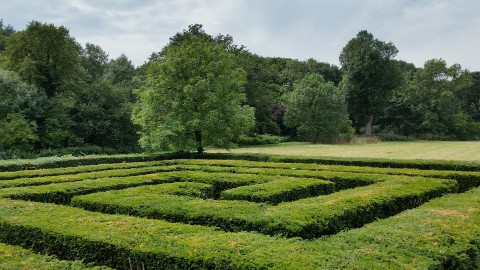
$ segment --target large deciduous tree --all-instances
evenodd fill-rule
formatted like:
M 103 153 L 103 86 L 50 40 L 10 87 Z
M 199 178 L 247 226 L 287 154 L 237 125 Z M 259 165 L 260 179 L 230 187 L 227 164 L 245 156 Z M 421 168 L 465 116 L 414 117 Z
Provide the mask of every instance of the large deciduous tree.
M 196 27 L 192 35 L 186 30 L 183 37 L 175 36 L 171 44 L 164 48 L 162 60 L 151 62 L 148 68 L 146 79 L 142 87 L 135 91 L 139 99 L 134 109 L 133 116 L 134 122 L 142 127 L 140 143 L 143 147 L 149 150 L 158 150 L 169 149 L 177 151 L 189 151 L 196 150 L 203 153 L 205 144 L 228 148 L 233 146 L 233 141 L 252 127 L 254 123 L 253 111 L 251 107 L 242 105 L 246 99 L 244 91 L 244 86 L 246 82 L 246 75 L 243 69 L 235 67 L 234 56 L 227 52 L 226 46 L 205 37 L 203 30 Z
M 77 136 L 73 129 L 75 123 L 71 117 L 71 111 L 75 105 L 76 93 L 85 87 L 85 72 L 81 64 L 81 47 L 69 33 L 68 29 L 62 26 L 58 27 L 52 24 L 44 24 L 34 21 L 29 24 L 25 30 L 15 33 L 9 37 L 7 49 L 4 53 L 7 61 L 7 69 L 17 72 L 24 81 L 37 87 L 40 91 L 44 91 L 48 99 L 44 107 L 45 111 L 44 119 L 39 122 L 40 144 L 44 147 L 58 148 L 68 146 L 78 145 L 82 143 L 82 139 Z
M 84 70 L 81 65 L 80 51 L 81 47 L 69 34 L 69 30 L 62 26 L 58 27 L 52 24 L 44 24 L 34 21 L 29 24 L 25 30 L 16 33 L 9 37 L 9 44 L 6 51 L 6 55 L 8 59 L 8 69 L 17 72 L 21 76 L 23 80 L 38 87 L 46 92 L 47 96 L 51 97 L 60 92 L 71 91 L 82 86 Z
M 344 72 L 344 77 L 342 85 L 346 88 L 349 110 L 357 128 L 363 125 L 365 128 L 365 135 L 369 136 L 372 132 L 372 126 L 374 122 L 383 115 L 384 111 L 392 92 L 401 82 L 402 75 L 398 66 L 392 61 L 398 52 L 397 48 L 391 43 L 386 43 L 374 38 L 374 36 L 366 31 L 360 31 L 355 38 L 349 41 L 342 51 L 339 58 Z
M 326 82 L 321 74 L 310 74 L 294 84 L 294 88 L 292 93 L 288 94 L 286 105 L 285 121 L 287 125 L 293 128 L 297 128 L 300 135 L 314 143 L 320 142 L 325 143 L 330 143 L 351 138 L 353 131 L 348 115 L 346 100 L 343 92 L 331 82 Z

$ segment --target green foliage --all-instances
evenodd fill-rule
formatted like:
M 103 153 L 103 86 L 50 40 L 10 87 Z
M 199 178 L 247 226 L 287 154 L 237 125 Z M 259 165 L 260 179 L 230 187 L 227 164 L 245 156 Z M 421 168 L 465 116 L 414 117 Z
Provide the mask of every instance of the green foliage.
M 108 62 L 108 55 L 100 46 L 90 43 L 86 43 L 84 48 L 82 48 L 81 53 L 81 63 L 83 67 L 86 71 L 88 76 L 89 81 L 92 82 L 103 76 Z M 132 80 L 131 77 L 126 79 Z
M 33 151 L 34 145 L 38 140 L 38 136 L 36 134 L 36 124 L 31 122 L 27 121 L 22 114 L 14 113 L 12 114 L 8 114 L 6 118 L 0 121 L 0 149 L 7 152 L 24 151 Z
M 71 91 L 80 87 L 81 78 L 83 74 L 83 70 L 80 64 L 80 47 L 70 35 L 68 30 L 64 27 L 57 27 L 52 24 L 42 24 L 33 20 L 27 27 L 27 29 L 13 34 L 9 39 L 9 45 L 5 53 L 8 59 L 8 69 L 20 74 L 21 78 L 28 83 L 32 84 L 41 89 L 50 97 L 62 92 Z
M 282 202 L 291 201 L 314 196 L 331 193 L 335 190 L 335 185 L 333 182 L 309 178 L 296 178 L 292 179 L 281 179 L 275 180 L 265 183 L 246 186 L 230 189 L 222 192 L 220 198 L 224 200 L 244 200 L 256 202 L 267 202 L 273 204 L 277 204 Z
M 385 142 L 386 141 L 413 141 L 413 138 L 406 136 L 397 134 L 392 132 L 386 131 L 385 131 L 378 134 L 377 135 L 380 140 Z
M 191 151 L 195 149 L 202 153 L 204 145 L 215 145 L 219 147 L 228 148 L 233 146 L 233 141 L 251 128 L 254 122 L 252 107 L 241 105 L 245 100 L 244 87 L 246 80 L 244 70 L 234 67 L 234 56 L 226 51 L 221 45 L 198 37 L 193 36 L 182 41 L 181 45 L 173 45 L 165 48 L 165 57 L 159 62 L 154 62 L 149 66 L 146 82 L 136 93 L 139 99 L 134 109 L 133 116 L 134 123 L 142 127 L 140 143 L 147 150 L 161 150 L 168 149 L 178 151 Z
M 136 75 L 135 67 L 133 66 L 132 62 L 128 59 L 126 55 L 122 54 L 117 58 L 112 60 L 106 65 L 105 69 L 105 73 L 104 77 L 111 81 L 114 85 L 132 88 L 133 86 L 133 79 Z
M 480 72 L 472 72 L 468 75 L 471 77 L 471 85 L 467 87 L 461 88 L 456 92 L 455 92 L 461 103 L 464 112 L 472 119 L 477 122 L 480 122 Z
M 73 196 L 77 195 L 86 194 L 108 190 L 119 189 L 144 185 L 149 185 L 163 183 L 173 182 L 174 178 L 151 173 L 150 175 L 130 176 L 118 178 L 88 179 L 81 181 L 53 183 L 43 183 L 49 185 L 43 185 L 33 186 L 1 188 L 0 191 L 0 197 L 25 200 L 63 204 L 68 204 Z M 16 180 L 8 180 L 7 183 L 12 181 Z M 34 181 L 30 179 L 30 183 Z M 42 184 L 41 182 L 36 184 Z
M 150 161 L 148 162 L 140 162 L 118 163 L 107 164 L 89 165 L 80 166 L 72 167 L 66 167 L 47 169 L 37 169 L 16 171 L 6 172 L 0 172 L 0 180 L 6 180 L 18 178 L 27 178 L 40 177 L 51 176 L 64 175 L 62 176 L 73 174 L 95 172 L 107 170 L 120 169 L 141 168 L 153 166 L 164 165 L 171 164 L 167 161 Z
M 247 81 L 245 85 L 245 92 L 247 100 L 246 103 L 255 109 L 255 132 L 261 133 L 276 134 L 280 134 L 280 126 L 274 114 L 274 110 L 280 106 L 281 84 L 275 82 L 276 78 L 278 75 L 278 71 L 273 69 L 268 59 L 251 53 L 247 51 L 240 51 L 237 56 L 236 63 L 247 72 Z
M 16 246 L 12 246 L 0 243 L 0 269 L 7 270 L 16 270 L 20 269 L 27 270 L 88 270 L 86 269 L 94 270 L 106 270 L 111 269 L 106 267 L 90 267 L 78 261 L 62 261 L 50 256 L 36 254 L 26 249 Z
M 331 82 L 326 82 L 320 74 L 309 74 L 300 81 L 295 84 L 293 92 L 287 97 L 285 119 L 287 125 L 291 127 L 296 127 L 300 135 L 313 142 L 331 143 L 340 141 L 349 140 L 353 135 L 353 131 L 351 127 L 351 122 L 348 118 L 347 106 L 345 99 L 345 94 Z
M 0 53 L 6 49 L 7 43 L 7 38 L 11 35 L 15 33 L 15 31 L 11 25 L 4 26 L 3 19 L 0 19 Z
M 70 170 L 78 173 L 72 174 L 62 174 L 21 178 L 21 177 L 12 180 L 4 181 L 0 180 L 0 188 L 11 187 L 33 186 L 56 183 L 74 182 L 92 179 L 98 179 L 105 178 L 144 175 L 162 172 L 167 172 L 181 170 L 181 168 L 176 166 L 166 166 L 163 164 L 155 166 L 150 163 L 146 163 L 152 165 L 147 167 L 131 168 L 121 168 L 114 170 L 105 170 L 88 172 L 88 167 L 86 172 L 82 170 Z
M 78 93 L 76 98 L 76 102 L 71 114 L 73 119 L 76 123 L 75 128 L 75 134 L 82 138 L 83 143 L 91 145 L 99 145 L 109 147 L 116 147 L 121 146 L 134 148 L 137 144 L 138 139 L 133 124 L 130 119 L 132 110 L 131 93 L 128 88 L 114 86 L 111 81 L 105 80 L 97 80 L 89 85 Z
M 5 119 L 8 114 L 15 113 L 23 114 L 29 121 L 34 121 L 40 118 L 43 114 L 43 108 L 46 98 L 44 93 L 33 86 L 23 82 L 16 73 L 0 69 L 0 96 L 2 97 L 0 101 L 0 119 Z
M 227 171 L 237 173 L 248 173 L 274 175 L 301 177 L 309 177 L 329 180 L 335 182 L 336 186 L 341 189 L 367 185 L 380 181 L 385 181 L 385 175 L 395 175 L 418 176 L 433 178 L 452 179 L 457 181 L 461 190 L 466 190 L 480 185 L 480 172 L 478 172 L 478 164 L 468 164 L 463 163 L 463 167 L 458 164 L 452 164 L 448 167 L 441 164 L 432 164 L 431 162 L 423 161 L 405 163 L 405 165 L 412 165 L 416 164 L 418 168 L 424 167 L 425 169 L 392 168 L 393 166 L 402 167 L 400 164 L 394 162 L 382 164 L 378 159 L 376 164 L 372 161 L 364 160 L 363 164 L 358 160 L 349 159 L 343 160 L 345 165 L 326 165 L 321 163 L 329 163 L 330 160 L 326 160 L 315 158 L 309 159 L 282 157 L 276 156 L 272 158 L 277 162 L 263 162 L 243 160 L 207 160 L 199 159 L 177 160 L 174 164 L 180 167 L 185 166 L 192 165 L 201 167 L 203 171 L 214 171 L 213 167 L 217 171 Z M 466 170 L 472 171 L 456 171 L 455 168 Z M 436 166 L 438 170 L 431 169 Z M 355 167 L 355 162 L 359 165 Z
M 107 190 L 106 192 L 74 197 L 72 204 L 96 211 L 166 219 L 177 223 L 118 215 L 109 215 L 87 211 L 74 207 L 0 199 L 0 241 L 33 249 L 37 252 L 52 254 L 67 260 L 83 259 L 87 262 L 123 269 L 135 268 L 156 269 L 180 268 L 207 269 L 411 269 L 475 269 L 480 266 L 477 239 L 480 234 L 480 188 L 462 194 L 444 195 L 448 193 L 467 190 L 480 184 L 478 172 L 462 172 L 345 166 L 317 164 L 323 159 L 305 158 L 306 164 L 299 158 L 252 155 L 190 155 L 185 157 L 210 157 L 211 159 L 181 159 L 134 163 L 122 163 L 66 168 L 64 175 L 59 175 L 62 169 L 0 173 L 1 182 L 18 181 L 12 177 L 25 176 L 25 182 L 39 177 L 73 177 L 92 172 L 91 177 L 113 176 L 130 171 L 176 168 L 195 171 L 179 171 L 137 176 L 116 177 L 48 185 L 0 189 L 1 196 L 22 199 L 68 203 L 72 196 Z M 249 193 L 272 198 L 276 194 L 283 194 L 284 199 L 298 187 L 293 196 L 302 196 L 313 182 L 323 182 L 325 189 L 336 188 L 336 193 L 272 205 L 243 201 L 212 200 L 227 192 Z M 343 190 L 336 186 L 356 178 L 370 181 L 370 185 Z M 153 158 L 153 156 L 115 156 L 110 160 L 98 157 L 90 158 L 89 162 L 106 162 L 128 158 L 132 160 Z M 243 158 L 259 160 L 290 159 L 296 163 L 248 161 Z M 312 178 L 323 173 L 332 175 L 331 180 L 334 184 Z M 245 231 L 251 230 L 274 235 L 280 233 L 284 237 L 273 237 Z M 311 238 L 333 233 L 337 234 L 306 241 L 292 236 Z M 178 223 L 178 221 L 216 226 L 198 226 Z M 452 180 L 417 177 L 419 175 L 456 179 Z M 240 160 L 217 160 L 229 156 Z M 284 172 L 296 177 L 283 177 Z M 29 252 L 23 259 L 33 258 Z M 431 162 L 426 162 L 421 166 L 431 166 Z M 413 207 L 419 208 L 399 213 Z M 426 202 L 438 196 L 444 197 Z M 225 232 L 221 229 L 239 232 Z M 411 164 L 422 165 L 416 161 Z
M 65 259 L 82 257 L 89 261 L 123 269 L 131 265 L 152 268 L 192 268 L 205 269 L 209 268 L 254 269 L 270 268 L 277 269 L 357 269 L 361 268 L 376 269 L 478 269 L 478 238 L 480 234 L 480 218 L 478 209 L 480 205 L 480 188 L 462 194 L 453 194 L 431 201 L 416 209 L 407 211 L 394 217 L 369 224 L 362 228 L 346 231 L 330 237 L 311 241 L 303 241 L 296 239 L 275 238 L 251 233 L 224 233 L 213 228 L 182 224 L 89 212 L 74 208 L 45 204 L 15 201 L 0 200 L 1 240 L 33 247 L 38 250 L 55 253 Z M 167 246 L 169 253 L 162 253 Z
M 187 158 L 191 155 L 183 153 L 165 153 L 161 154 L 152 155 L 138 154 L 107 155 L 77 156 L 65 156 L 61 157 L 55 156 L 23 160 L 12 160 L 0 162 L 0 171 L 3 172 L 7 171 L 28 170 L 39 169 L 58 168 L 76 166 L 99 164 L 107 164 L 127 162 L 140 162 L 178 158 Z
M 371 135 L 371 129 L 373 122 L 378 120 L 384 113 L 385 108 L 393 90 L 402 83 L 402 74 L 399 67 L 392 60 L 398 52 L 397 48 L 391 43 L 386 43 L 374 38 L 373 35 L 364 30 L 359 32 L 355 38 L 351 39 L 343 49 L 340 55 L 340 61 L 344 74 L 342 86 L 346 91 L 349 109 L 354 121 L 355 127 L 358 128 L 365 125 L 365 135 Z
M 1 98 L 0 103 L 0 153 L 9 155 L 25 151 L 32 151 L 37 141 L 39 140 L 37 128 L 37 122 L 41 117 L 43 113 L 43 105 L 45 102 L 45 95 L 35 87 L 22 82 L 16 73 L 7 71 L 0 69 L 0 94 Z
M 474 124 L 470 124 L 471 120 L 462 112 L 460 100 L 456 96 L 457 93 L 470 86 L 471 82 L 468 74 L 458 65 L 454 65 L 449 68 L 444 60 L 438 60 L 434 59 L 426 62 L 423 68 L 418 70 L 409 84 L 395 92 L 392 104 L 388 111 L 387 118 L 391 118 L 391 126 L 402 134 L 420 137 L 428 136 L 436 138 L 446 138 L 453 137 L 459 139 L 474 139 L 480 136 Z
M 287 202 L 274 206 L 267 206 L 249 202 L 204 200 L 197 198 L 172 196 L 154 192 L 146 192 L 144 187 L 138 187 L 131 190 L 111 191 L 76 197 L 72 200 L 73 205 L 94 211 L 104 211 L 110 213 L 122 213 L 154 218 L 167 219 L 173 222 L 179 221 L 220 227 L 227 230 L 239 231 L 244 230 L 253 230 L 272 235 L 280 234 L 292 237 L 313 238 L 337 232 L 348 228 L 359 227 L 378 218 L 387 217 L 409 208 L 415 207 L 430 199 L 455 190 L 457 182 L 450 180 L 405 177 L 401 176 L 391 176 L 389 180 L 377 183 L 370 186 L 340 191 L 332 194 Z
M 265 134 L 259 134 L 261 135 L 247 136 L 240 136 L 237 142 L 240 145 L 255 145 L 272 144 L 276 144 L 287 141 L 287 139 L 289 138 L 280 136 Z

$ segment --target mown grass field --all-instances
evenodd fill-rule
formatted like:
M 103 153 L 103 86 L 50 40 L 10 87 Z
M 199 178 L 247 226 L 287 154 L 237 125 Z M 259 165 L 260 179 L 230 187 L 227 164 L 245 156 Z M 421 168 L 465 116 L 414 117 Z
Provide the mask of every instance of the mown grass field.
M 447 160 L 480 161 L 480 141 L 469 142 L 449 141 L 415 141 L 413 142 L 384 142 L 369 144 L 362 143 L 358 144 L 333 145 L 300 143 L 283 143 L 276 145 L 251 146 L 234 149 L 228 151 L 215 149 L 210 149 L 209 152 L 222 153 L 228 152 L 235 153 L 257 153 L 273 155 L 289 155 L 312 156 L 351 157 L 402 159 L 418 159 L 441 160 Z
M 149 156 L 141 155 L 60 159 L 4 164 L 0 168 L 0 269 L 297 269 L 480 269 L 480 164 L 473 162 L 449 162 L 369 159 L 321 158 L 255 155 L 207 154 L 203 155 L 167 155 Z

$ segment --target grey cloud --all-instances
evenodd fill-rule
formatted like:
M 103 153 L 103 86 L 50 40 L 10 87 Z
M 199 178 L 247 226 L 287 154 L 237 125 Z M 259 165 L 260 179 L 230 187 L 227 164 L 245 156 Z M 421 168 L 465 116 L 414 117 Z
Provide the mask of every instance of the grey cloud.
M 214 35 L 219 33 L 232 35 L 236 43 L 244 45 L 252 52 L 266 56 L 277 56 L 301 59 L 314 58 L 318 60 L 338 64 L 338 56 L 343 46 L 361 30 L 366 29 L 380 39 L 393 42 L 400 50 L 398 58 L 421 66 L 427 60 L 433 58 L 444 58 L 449 64 L 458 63 L 473 70 L 480 70 L 480 60 L 475 51 L 480 42 L 477 32 L 480 27 L 480 20 L 477 14 L 480 10 L 480 2 L 475 0 L 459 0 L 455 1 L 443 0 L 368 0 L 364 1 L 346 0 L 329 1 L 323 0 L 239 0 L 235 1 L 223 0 L 136 0 L 119 0 L 115 1 L 103 0 L 47 0 L 41 1 L 27 0 L 2 2 L 2 14 L 5 23 L 13 24 L 16 29 L 22 29 L 32 19 L 66 26 L 80 43 L 90 42 L 99 45 L 114 58 L 124 52 L 136 64 L 142 64 L 153 51 L 158 51 L 168 42 L 168 38 L 193 23 L 202 23 L 207 32 Z

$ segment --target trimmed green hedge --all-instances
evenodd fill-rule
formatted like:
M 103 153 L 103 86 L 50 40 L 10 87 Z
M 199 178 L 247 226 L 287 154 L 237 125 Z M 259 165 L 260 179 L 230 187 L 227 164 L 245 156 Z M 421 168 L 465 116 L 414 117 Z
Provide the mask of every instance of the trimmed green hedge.
M 431 201 L 415 209 L 409 210 L 387 219 L 371 223 L 362 228 L 340 233 L 325 239 L 314 241 L 298 259 L 300 261 L 309 259 L 305 256 L 311 250 L 321 250 L 325 252 L 322 257 L 317 259 L 315 265 L 309 265 L 309 269 L 404 269 L 408 270 L 427 269 L 446 269 L 450 270 L 467 269 L 480 269 L 480 187 L 461 194 L 450 194 Z M 297 269 L 303 269 L 300 265 Z
M 271 206 L 244 201 L 229 201 L 207 200 L 191 197 L 181 197 L 152 192 L 152 187 L 138 187 L 130 189 L 111 191 L 74 197 L 71 205 L 89 210 L 110 213 L 120 213 L 172 221 L 215 226 L 231 231 L 252 230 L 272 235 L 279 234 L 291 237 L 296 236 L 310 239 L 327 234 L 332 234 L 342 230 L 361 226 L 378 218 L 385 218 L 410 208 L 416 207 L 429 200 L 447 193 L 456 191 L 457 183 L 452 180 L 447 180 L 424 178 L 415 178 L 403 176 L 397 176 L 388 181 L 381 182 L 365 187 L 339 191 L 335 193 Z
M 0 172 L 0 180 L 5 180 L 23 178 L 41 177 L 48 176 L 66 175 L 82 173 L 103 171 L 117 169 L 125 169 L 146 167 L 164 165 L 173 165 L 168 161 L 152 161 L 150 162 L 143 162 L 121 163 L 90 165 L 81 166 L 73 167 L 68 167 L 48 169 L 27 170 L 6 172 Z
M 294 156 L 269 155 L 261 154 L 245 154 L 215 153 L 205 153 L 192 155 L 186 158 L 211 159 L 226 159 L 239 160 L 262 161 L 274 162 L 295 163 L 310 163 L 330 165 L 339 165 L 360 166 L 377 167 L 400 168 L 408 168 L 434 170 L 472 171 L 480 171 L 480 162 L 459 161 L 427 160 L 417 160 L 387 159 L 365 158 L 354 158 L 332 157 L 316 157 Z
M 142 185 L 149 185 L 170 182 L 174 182 L 174 179 L 158 174 L 135 176 L 119 178 L 109 178 L 90 180 L 86 180 L 75 182 L 57 183 L 46 185 L 19 187 L 6 188 L 0 189 L 0 197 L 53 203 L 64 204 L 68 204 L 73 196 L 77 195 L 114 189 L 120 189 Z
M 193 182 L 204 183 L 213 185 L 215 197 L 218 197 L 222 190 L 233 188 L 245 185 L 263 183 L 277 179 L 289 179 L 291 178 L 278 176 L 274 177 L 267 175 L 245 174 L 219 173 L 215 173 L 188 171 L 176 171 L 124 177 L 116 177 L 84 180 L 71 182 L 55 183 L 44 185 L 4 188 L 0 188 L 0 197 L 63 204 L 68 204 L 73 196 L 108 190 L 120 189 L 138 186 L 174 182 Z M 8 180 L 4 182 L 11 182 L 17 180 Z
M 163 154 L 154 154 L 150 155 L 142 154 L 118 155 L 104 156 L 68 157 L 62 157 L 44 158 L 29 160 L 6 161 L 0 162 L 0 172 L 51 168 L 68 167 L 87 165 L 111 163 L 132 162 L 142 162 L 186 158 L 209 159 L 224 159 L 277 162 L 290 163 L 310 163 L 332 165 L 366 166 L 373 167 L 406 168 L 437 170 L 470 171 L 480 171 L 480 162 L 454 161 L 420 160 L 369 159 L 365 158 L 316 157 L 289 156 L 254 154 L 230 154 L 208 153 L 199 154 L 191 153 L 165 153 Z
M 82 270 L 86 269 L 95 270 L 106 270 L 111 268 L 103 267 L 90 267 L 78 261 L 62 261 L 50 256 L 36 254 L 30 251 L 17 246 L 12 246 L 0 243 L 0 269 L 5 270 L 44 270 Z
M 57 183 L 82 181 L 85 180 L 93 179 L 114 178 L 112 177 L 120 178 L 118 177 L 138 176 L 156 173 L 176 171 L 182 169 L 177 166 L 153 166 L 151 167 L 146 167 L 125 169 L 109 170 L 98 171 L 83 173 L 62 175 L 48 176 L 26 178 L 22 178 L 11 180 L 0 180 L 0 188 L 17 187 L 30 186 L 34 186 Z
M 286 179 L 276 180 L 265 183 L 239 187 L 223 191 L 221 194 L 220 199 L 227 200 L 246 200 L 256 202 L 266 202 L 274 204 L 277 204 L 281 202 L 292 201 L 304 198 L 326 194 L 334 192 L 336 190 L 334 182 L 309 178 L 295 178 L 293 179 Z
M 29 160 L 22 160 L 4 161 L 0 162 L 0 172 L 26 170 L 31 170 L 53 168 L 70 167 L 101 164 L 121 163 L 140 162 L 144 162 L 166 160 L 180 158 L 190 158 L 193 154 L 185 153 L 165 153 L 163 154 L 150 155 L 142 154 L 114 155 L 106 156 L 96 156 L 74 157 L 57 157 L 41 158 Z
M 186 169 L 190 166 L 203 166 L 203 171 L 227 171 L 241 173 L 254 173 L 302 177 L 313 177 L 325 179 L 329 179 L 332 177 L 340 176 L 345 177 L 348 173 L 371 174 L 403 175 L 410 176 L 419 176 L 433 178 L 453 179 L 459 182 L 461 190 L 464 191 L 476 186 L 480 186 L 480 172 L 449 171 L 441 170 L 426 170 L 398 168 L 382 168 L 338 165 L 326 165 L 318 164 L 262 162 L 241 160 L 211 160 L 189 159 L 180 159 L 174 161 L 180 166 Z M 352 176 L 356 174 L 349 174 Z
M 142 267 L 146 269 L 355 269 L 480 269 L 480 187 L 462 194 L 448 195 L 390 218 L 374 222 L 363 227 L 311 241 L 270 237 L 253 233 L 225 233 L 212 228 L 115 215 L 108 215 L 86 211 L 70 207 L 47 204 L 0 199 L 0 241 L 32 247 L 36 250 L 55 254 L 65 259 L 83 258 L 87 261 L 122 269 Z

